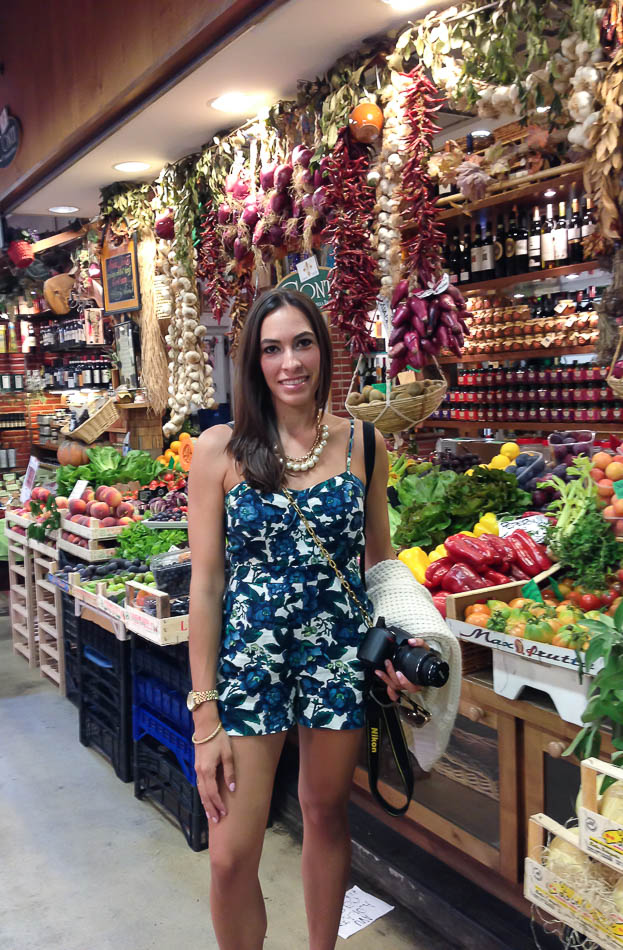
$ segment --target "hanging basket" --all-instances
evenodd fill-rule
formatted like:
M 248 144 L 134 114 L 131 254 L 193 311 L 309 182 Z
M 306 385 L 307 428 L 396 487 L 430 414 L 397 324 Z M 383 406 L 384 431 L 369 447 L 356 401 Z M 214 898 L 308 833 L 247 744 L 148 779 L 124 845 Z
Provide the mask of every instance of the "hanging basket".
M 447 382 L 436 360 L 435 362 L 440 378 L 423 380 L 425 390 L 421 395 L 415 396 L 400 395 L 396 398 L 391 399 L 392 383 L 388 380 L 384 399 L 368 403 L 352 404 L 351 398 L 359 367 L 358 363 L 353 376 L 346 401 L 346 409 L 352 417 L 371 422 L 385 435 L 391 435 L 420 425 L 437 409 L 443 400 L 447 391 Z
M 613 375 L 614 367 L 619 360 L 623 343 L 623 328 L 620 328 L 618 342 L 611 364 L 607 378 L 607 382 L 618 398 L 623 398 L 623 378 L 619 379 Z
M 20 269 L 26 269 L 34 262 L 35 256 L 32 248 L 32 244 L 26 241 L 21 240 L 19 241 L 13 241 L 8 245 L 7 254 L 14 266 Z

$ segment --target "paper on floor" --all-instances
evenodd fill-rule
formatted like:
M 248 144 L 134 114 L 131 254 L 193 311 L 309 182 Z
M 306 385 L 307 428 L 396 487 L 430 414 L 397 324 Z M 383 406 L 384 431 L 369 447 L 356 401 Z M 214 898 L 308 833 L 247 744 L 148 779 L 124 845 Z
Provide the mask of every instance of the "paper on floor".
M 358 886 L 354 886 L 346 892 L 338 935 L 345 939 L 353 935 L 393 909 L 393 906 L 363 891 Z

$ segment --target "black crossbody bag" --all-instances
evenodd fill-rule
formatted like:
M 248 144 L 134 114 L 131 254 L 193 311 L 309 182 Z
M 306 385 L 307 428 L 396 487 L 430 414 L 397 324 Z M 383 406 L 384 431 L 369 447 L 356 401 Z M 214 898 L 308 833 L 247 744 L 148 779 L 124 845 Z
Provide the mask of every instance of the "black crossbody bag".
M 366 737 L 369 783 L 372 795 L 389 814 L 395 817 L 402 815 L 407 811 L 413 794 L 414 778 L 398 707 L 400 705 L 411 722 L 417 726 L 424 726 L 429 720 L 429 714 L 403 696 L 399 704 L 390 701 L 384 684 L 375 678 L 373 673 L 367 673 L 364 687 L 366 710 Z M 384 798 L 378 787 L 381 750 L 385 734 L 387 735 L 406 799 L 402 806 L 394 806 Z M 290 492 L 284 487 L 284 494 L 297 512 L 309 534 L 335 573 L 346 592 L 361 613 L 368 627 L 374 626 L 373 620 L 360 602 L 350 585 L 326 550 Z M 363 422 L 363 433 L 366 483 L 364 498 L 364 537 L 368 487 L 373 475 L 375 460 L 375 431 L 373 423 Z M 365 566 L 362 555 L 361 576 L 365 584 Z

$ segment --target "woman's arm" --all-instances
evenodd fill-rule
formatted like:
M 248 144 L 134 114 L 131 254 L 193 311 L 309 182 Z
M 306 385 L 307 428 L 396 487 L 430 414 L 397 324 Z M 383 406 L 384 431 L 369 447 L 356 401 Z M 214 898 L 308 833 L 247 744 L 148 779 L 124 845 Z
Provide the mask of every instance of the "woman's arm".
M 388 510 L 387 485 L 389 466 L 388 455 L 383 437 L 379 430 L 375 428 L 375 464 L 367 495 L 366 508 L 365 567 L 366 571 L 380 561 L 397 558 L 391 543 Z
M 210 690 L 215 688 L 217 665 L 221 635 L 223 597 L 225 581 L 224 480 L 228 465 L 226 449 L 232 431 L 226 426 L 215 426 L 203 433 L 196 444 L 190 469 L 188 509 L 189 537 L 192 556 L 192 573 L 190 589 L 190 618 L 189 655 L 193 690 Z M 221 762 L 227 786 L 234 784 L 233 765 L 229 738 L 221 731 L 211 742 L 195 746 L 195 763 L 201 797 L 208 816 L 216 820 L 219 812 L 224 815 L 225 811 L 217 786 L 217 768 Z M 214 700 L 199 704 L 193 715 L 197 737 L 202 738 L 210 735 L 219 724 L 218 706 Z

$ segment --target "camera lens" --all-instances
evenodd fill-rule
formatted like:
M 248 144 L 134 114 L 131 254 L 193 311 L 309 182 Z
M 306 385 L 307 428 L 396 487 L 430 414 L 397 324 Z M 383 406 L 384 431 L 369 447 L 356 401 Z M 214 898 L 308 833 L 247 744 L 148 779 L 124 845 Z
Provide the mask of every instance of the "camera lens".
M 416 685 L 425 687 L 429 686 L 439 688 L 445 685 L 449 677 L 449 666 L 438 653 L 421 647 L 402 647 L 396 652 L 394 666 L 401 671 L 409 681 Z

